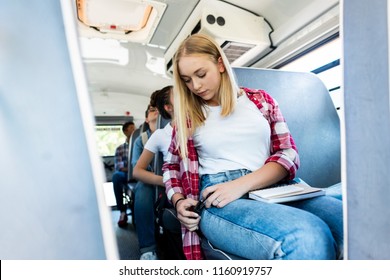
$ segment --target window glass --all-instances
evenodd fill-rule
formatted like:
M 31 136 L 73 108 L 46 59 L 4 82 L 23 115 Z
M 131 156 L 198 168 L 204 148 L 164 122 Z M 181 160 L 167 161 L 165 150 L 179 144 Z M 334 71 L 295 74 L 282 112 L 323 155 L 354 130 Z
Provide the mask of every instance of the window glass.
M 340 87 L 342 80 L 342 70 L 340 65 L 335 67 L 334 67 L 327 70 L 323 72 L 317 74 L 317 75 L 324 83 L 328 89 L 329 90 Z
M 342 104 L 342 93 L 340 88 L 337 89 L 332 91 L 331 90 L 330 95 L 331 97 L 336 109 L 337 109 L 340 117 L 340 112 Z
M 302 56 L 288 64 L 282 67 L 283 70 L 295 71 L 310 72 L 321 67 L 322 66 L 327 64 L 333 61 L 340 59 L 341 53 L 340 39 L 337 38 L 325 44 Z
M 96 134 L 98 150 L 101 156 L 110 156 L 115 155 L 115 151 L 117 147 L 125 142 L 126 138 L 122 131 L 122 125 L 100 125 L 95 127 L 96 129 Z
M 287 64 L 280 68 L 280 69 L 289 71 L 312 72 L 316 74 L 322 81 L 330 93 L 330 95 L 337 110 L 341 110 L 342 96 L 342 92 L 341 88 L 342 82 L 342 70 L 340 65 L 341 51 L 340 39 L 337 38 L 328 42 Z

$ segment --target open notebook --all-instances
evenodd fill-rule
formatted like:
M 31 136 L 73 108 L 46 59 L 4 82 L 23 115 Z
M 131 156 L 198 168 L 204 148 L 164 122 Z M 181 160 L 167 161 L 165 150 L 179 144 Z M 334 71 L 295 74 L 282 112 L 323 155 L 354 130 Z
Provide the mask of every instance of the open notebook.
M 293 201 L 305 199 L 323 195 L 325 195 L 325 191 L 323 189 L 310 186 L 300 178 L 295 178 L 297 179 L 292 180 L 285 184 L 278 184 L 267 188 L 256 190 L 249 192 L 249 198 L 256 200 L 265 202 L 270 203 L 280 203 Z

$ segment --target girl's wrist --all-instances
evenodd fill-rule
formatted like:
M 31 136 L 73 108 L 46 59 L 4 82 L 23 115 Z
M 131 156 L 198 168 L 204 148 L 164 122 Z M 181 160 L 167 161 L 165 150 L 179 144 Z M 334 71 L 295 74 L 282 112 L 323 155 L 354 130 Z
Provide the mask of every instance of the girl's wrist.
M 185 199 L 186 198 L 182 197 L 178 199 L 177 199 L 174 205 L 175 210 L 177 210 L 177 206 L 180 201 L 185 200 Z

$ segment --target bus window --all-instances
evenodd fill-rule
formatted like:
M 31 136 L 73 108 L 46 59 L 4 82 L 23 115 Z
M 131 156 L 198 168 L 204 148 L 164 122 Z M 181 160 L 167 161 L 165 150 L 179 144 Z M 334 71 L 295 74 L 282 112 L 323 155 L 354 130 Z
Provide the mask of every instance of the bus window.
M 278 68 L 284 70 L 290 71 L 311 72 L 315 74 L 323 81 L 329 92 L 336 109 L 337 109 L 340 116 L 342 100 L 341 83 L 342 85 L 342 70 L 340 65 L 341 51 L 340 38 L 339 37 L 323 43 L 299 56 L 289 62 Z
M 122 131 L 122 125 L 99 125 L 95 127 L 98 150 L 100 156 L 111 156 L 115 155 L 115 151 L 117 147 L 125 142 L 126 138 Z

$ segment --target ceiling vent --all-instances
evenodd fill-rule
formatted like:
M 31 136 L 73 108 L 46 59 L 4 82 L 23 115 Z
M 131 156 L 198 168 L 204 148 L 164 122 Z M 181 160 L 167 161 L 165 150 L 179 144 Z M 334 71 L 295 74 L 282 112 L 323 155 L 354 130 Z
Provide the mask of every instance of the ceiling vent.
M 263 18 L 240 8 L 222 1 L 213 0 L 211 1 L 201 1 L 195 9 L 178 35 L 165 53 L 166 69 L 170 76 L 173 72 L 173 55 L 180 44 L 184 39 L 193 34 L 199 33 L 206 34 L 214 38 L 224 51 L 230 63 L 234 66 L 246 66 L 255 61 L 271 50 L 271 43 L 269 38 L 270 28 Z

